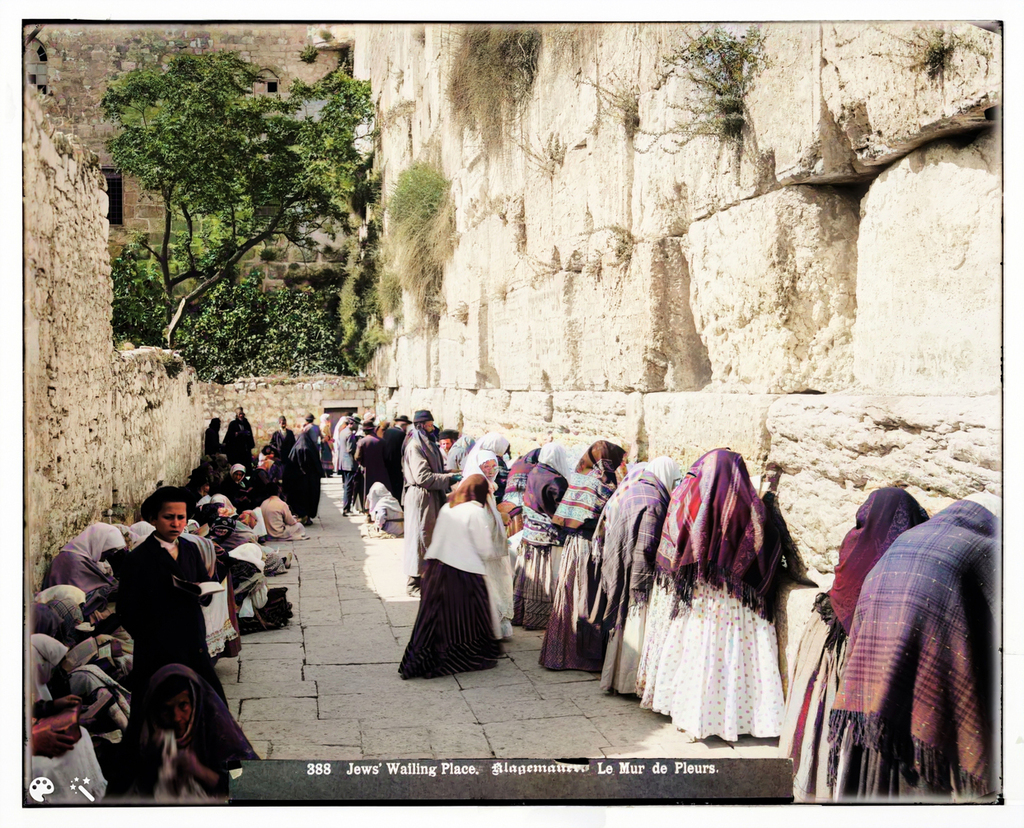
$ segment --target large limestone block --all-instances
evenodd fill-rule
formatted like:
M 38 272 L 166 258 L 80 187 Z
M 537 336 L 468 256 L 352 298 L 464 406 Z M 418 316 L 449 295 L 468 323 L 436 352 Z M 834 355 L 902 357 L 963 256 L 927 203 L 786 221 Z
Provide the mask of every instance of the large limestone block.
M 1001 387 L 1001 332 L 1002 220 L 1001 163 L 998 134 L 986 133 L 964 148 L 953 141 L 936 142 L 914 152 L 876 178 L 863 202 L 860 240 L 858 244 L 857 319 L 854 329 L 854 371 L 858 384 L 870 392 L 904 394 L 991 394 Z
M 647 440 L 647 459 L 666 454 L 677 460 L 684 471 L 703 454 L 715 448 L 727 447 L 743 455 L 751 476 L 759 476 L 768 453 L 769 437 L 765 424 L 768 410 L 776 396 L 753 394 L 723 394 L 703 392 L 699 393 L 656 393 L 645 395 L 643 402 L 643 422 Z
M 999 397 L 892 397 L 791 395 L 777 399 L 768 410 L 766 427 L 771 436 L 768 466 L 782 471 L 778 489 L 779 503 L 804 564 L 821 572 L 833 571 L 842 539 L 854 523 L 856 512 L 872 490 L 888 486 L 905 487 L 931 515 L 955 500 L 982 489 L 1001 494 L 1001 426 Z M 646 421 L 650 430 L 650 411 Z
M 855 301 L 858 218 L 855 202 L 832 187 L 790 187 L 744 203 L 691 225 L 689 232 L 691 304 L 698 332 L 709 353 L 714 386 L 764 393 L 841 390 L 851 384 L 853 359 L 851 333 L 856 311 Z
M 886 165 L 929 140 L 985 125 L 985 111 L 1001 102 L 1001 36 L 966 23 L 838 23 L 821 23 L 822 95 L 829 114 L 856 155 L 855 166 L 863 172 Z M 932 78 L 924 65 L 927 38 L 942 28 L 962 43 L 951 55 L 949 68 Z

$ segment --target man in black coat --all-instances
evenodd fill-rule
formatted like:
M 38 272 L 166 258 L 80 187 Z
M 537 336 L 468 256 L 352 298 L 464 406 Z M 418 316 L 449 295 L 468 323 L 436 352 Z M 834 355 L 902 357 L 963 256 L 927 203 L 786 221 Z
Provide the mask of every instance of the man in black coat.
M 270 438 L 270 443 L 277 451 L 277 455 L 282 461 L 287 458 L 295 444 L 296 438 L 292 430 L 287 427 L 287 422 L 284 416 L 278 417 L 279 430 L 274 432 Z
M 402 450 L 407 431 L 412 422 L 404 415 L 400 415 L 394 420 L 394 424 L 385 431 L 382 438 L 383 444 L 383 457 L 390 481 L 389 490 L 396 500 L 401 501 L 404 484 L 404 478 L 402 470 Z
M 236 418 L 229 424 L 224 441 L 224 449 L 230 464 L 242 464 L 248 472 L 253 466 L 252 450 L 256 447 L 252 428 L 244 414 L 243 408 L 239 406 L 236 410 Z

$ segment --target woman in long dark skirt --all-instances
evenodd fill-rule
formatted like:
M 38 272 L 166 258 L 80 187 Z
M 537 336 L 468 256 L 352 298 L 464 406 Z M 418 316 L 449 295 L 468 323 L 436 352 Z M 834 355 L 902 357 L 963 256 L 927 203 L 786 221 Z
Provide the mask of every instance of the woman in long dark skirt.
M 306 526 L 317 516 L 323 472 L 319 448 L 308 427 L 299 434 L 286 462 L 283 481 L 288 503 L 294 515 Z
M 492 555 L 493 544 L 487 500 L 490 485 L 482 475 L 471 475 L 462 482 L 448 503 L 440 510 L 421 576 L 421 599 L 418 614 L 398 672 L 405 679 L 421 676 L 427 678 L 495 667 L 500 651 L 485 576 L 485 559 Z

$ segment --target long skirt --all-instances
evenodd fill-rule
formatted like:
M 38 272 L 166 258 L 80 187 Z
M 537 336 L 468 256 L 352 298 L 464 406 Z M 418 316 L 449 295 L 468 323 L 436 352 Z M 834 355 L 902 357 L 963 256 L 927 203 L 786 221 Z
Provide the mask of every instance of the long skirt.
M 321 478 L 317 475 L 303 472 L 290 465 L 286 467 L 283 482 L 289 506 L 294 515 L 300 519 L 304 517 L 314 518 L 317 516 L 321 490 Z
M 580 616 L 586 617 L 587 564 L 590 557 L 591 541 L 578 535 L 572 535 L 567 539 L 560 562 L 552 609 L 539 657 L 539 663 L 549 669 L 560 670 L 569 669 L 601 672 L 603 660 L 603 639 L 585 620 L 580 622 Z
M 621 694 L 640 694 L 637 689 L 637 675 L 644 640 L 648 606 L 632 603 L 628 607 L 626 620 L 622 630 L 614 630 L 610 633 L 602 669 L 601 682 L 602 690 L 615 692 Z
M 647 710 L 652 708 L 657 681 L 657 668 L 672 616 L 678 605 L 678 598 L 672 589 L 663 587 L 656 583 L 652 586 L 648 609 L 647 618 L 642 650 L 637 670 L 636 691 L 641 700 L 639 705 Z
M 659 661 L 652 710 L 671 716 L 675 726 L 699 739 L 714 735 L 732 743 L 743 733 L 758 737 L 778 737 L 782 724 L 784 703 L 775 626 L 724 590 L 697 581 L 694 586 L 691 607 L 682 607 L 669 626 Z
M 513 612 L 513 578 L 512 569 L 509 559 L 505 554 L 498 558 L 484 560 L 485 572 L 485 580 L 488 590 L 497 637 L 504 639 L 511 637 L 513 633 L 511 620 Z
M 421 580 L 421 599 L 410 639 L 398 669 L 402 679 L 421 677 L 429 678 L 496 667 L 500 646 L 494 635 L 491 611 L 484 575 L 464 572 L 433 558 L 424 562 Z
M 832 791 L 827 778 L 828 759 L 830 746 L 828 740 L 829 718 L 840 683 L 847 654 L 846 637 L 833 649 L 825 648 L 830 627 L 817 612 L 813 613 L 800 640 L 789 682 L 789 691 L 779 743 L 779 756 L 792 758 L 794 773 L 794 798 L 800 802 L 827 802 L 832 800 Z
M 553 600 L 563 547 L 559 546 L 539 546 L 523 541 L 520 545 L 517 558 L 513 590 L 513 625 L 518 625 L 527 630 L 546 629 L 552 612 Z

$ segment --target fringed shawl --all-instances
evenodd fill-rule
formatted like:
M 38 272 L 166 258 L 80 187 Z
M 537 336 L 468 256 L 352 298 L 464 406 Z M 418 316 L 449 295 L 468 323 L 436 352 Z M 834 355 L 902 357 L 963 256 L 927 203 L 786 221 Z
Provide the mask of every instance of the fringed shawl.
M 528 474 L 537 463 L 540 449 L 538 448 L 531 451 L 514 461 L 508 472 L 507 482 L 501 502 L 509 502 L 518 507 L 523 506 L 523 495 L 525 491 Z
M 622 630 L 630 604 L 644 605 L 648 602 L 655 569 L 655 560 L 670 497 L 669 491 L 655 475 L 641 469 L 639 474 L 630 474 L 615 491 L 603 509 L 593 540 L 594 554 L 600 561 L 600 586 L 602 597 L 597 606 L 597 614 L 592 610 L 590 621 L 601 625 L 604 630 Z
M 873 567 L 900 534 L 928 519 L 927 513 L 910 494 L 900 488 L 883 488 L 871 493 L 857 513 L 855 527 L 848 532 L 840 547 L 834 582 L 828 594 L 836 620 L 847 634 L 850 630 L 854 613 L 864 580 Z
M 569 479 L 569 485 L 552 519 L 553 523 L 571 531 L 593 529 L 605 504 L 611 496 L 618 482 L 616 472 L 625 455 L 625 449 L 607 441 L 598 441 L 590 446 L 578 463 L 574 472 Z
M 781 556 L 781 542 L 775 525 L 752 485 L 742 456 L 726 449 L 715 449 L 697 460 L 672 495 L 657 556 L 657 577 L 661 583 L 672 586 L 680 600 L 680 608 L 690 607 L 694 582 L 698 580 L 722 588 L 769 621 L 773 621 L 775 576 Z
M 847 664 L 829 721 L 829 779 L 834 780 L 841 744 L 848 731 L 854 743 L 898 764 L 902 775 L 915 786 L 922 782 L 934 791 L 948 791 L 953 784 L 959 794 L 979 796 L 994 790 L 992 780 L 998 653 L 996 606 L 999 522 L 991 512 L 979 504 L 960 500 L 897 538 L 864 581 L 852 623 Z

